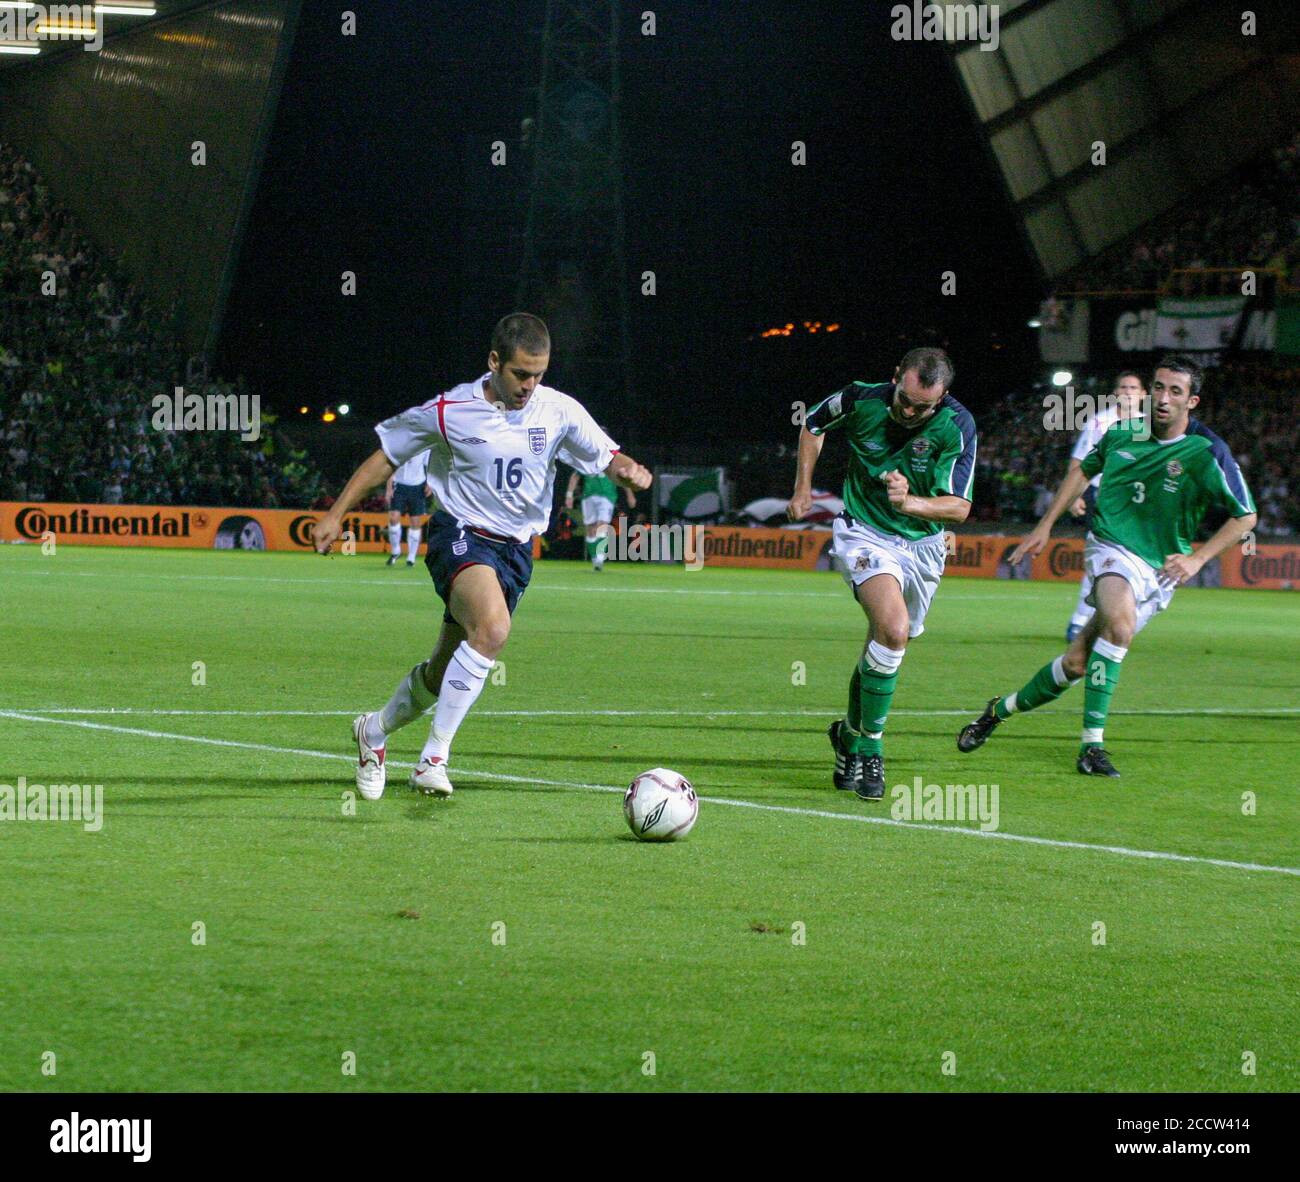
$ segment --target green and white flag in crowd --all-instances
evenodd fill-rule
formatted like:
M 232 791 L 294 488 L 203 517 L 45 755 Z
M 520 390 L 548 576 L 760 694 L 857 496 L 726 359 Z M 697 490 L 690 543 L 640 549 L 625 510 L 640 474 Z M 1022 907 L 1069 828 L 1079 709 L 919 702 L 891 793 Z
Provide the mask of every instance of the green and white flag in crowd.
M 1216 352 L 1231 346 L 1239 327 L 1246 301 L 1245 296 L 1222 296 L 1224 297 L 1161 298 L 1158 303 L 1155 348 L 1192 352 Z
M 659 472 L 656 481 L 660 505 L 673 515 L 690 519 L 716 516 L 727 509 L 724 468 L 711 468 L 703 471 Z

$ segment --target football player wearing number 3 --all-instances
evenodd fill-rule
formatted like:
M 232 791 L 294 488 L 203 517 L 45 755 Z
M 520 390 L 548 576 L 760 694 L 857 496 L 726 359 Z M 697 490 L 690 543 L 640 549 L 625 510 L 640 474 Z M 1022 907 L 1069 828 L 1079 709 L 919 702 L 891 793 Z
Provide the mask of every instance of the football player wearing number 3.
M 1204 374 L 1198 362 L 1183 354 L 1161 358 L 1151 383 L 1149 427 L 1136 417 L 1116 422 L 1098 439 L 1077 468 L 1072 467 L 1046 514 L 1010 557 L 1011 564 L 1043 551 L 1054 523 L 1099 472 L 1102 476 L 1093 525 L 1085 549 L 1085 570 L 1094 582 L 1091 597 L 1097 611 L 1063 654 L 1042 668 L 1016 693 L 992 699 L 981 716 L 960 731 L 957 745 L 962 752 L 974 751 L 1011 713 L 1033 709 L 1055 699 L 1085 676 L 1083 730 L 1076 766 L 1080 774 L 1119 776 L 1101 742 L 1122 662 L 1135 635 L 1171 601 L 1176 587 L 1194 577 L 1204 564 L 1242 539 L 1256 524 L 1255 506 L 1241 472 L 1225 442 L 1189 414 L 1198 402 Z M 1227 512 L 1228 519 L 1199 550 L 1191 546 L 1205 513 L 1213 506 Z
M 544 531 L 550 517 L 557 460 L 585 474 L 603 473 L 625 488 L 641 492 L 651 485 L 650 471 L 623 454 L 576 399 L 540 383 L 549 363 L 550 339 L 546 325 L 536 316 L 518 312 L 500 320 L 493 331 L 487 374 L 378 424 L 379 448 L 355 472 L 335 504 L 314 528 L 315 549 L 325 555 L 341 534 L 343 518 L 371 487 L 384 482 L 400 465 L 429 448 L 428 479 L 440 508 L 428 521 L 426 564 L 446 608 L 439 640 L 431 657 L 410 671 L 381 710 L 360 715 L 352 725 L 358 752 L 356 784 L 365 799 L 379 799 L 385 787 L 385 737 L 435 706 L 430 733 L 409 783 L 425 793 L 449 797 L 453 790 L 447 771 L 451 740 L 478 696 L 510 633 L 512 614 L 532 575 L 532 538 Z

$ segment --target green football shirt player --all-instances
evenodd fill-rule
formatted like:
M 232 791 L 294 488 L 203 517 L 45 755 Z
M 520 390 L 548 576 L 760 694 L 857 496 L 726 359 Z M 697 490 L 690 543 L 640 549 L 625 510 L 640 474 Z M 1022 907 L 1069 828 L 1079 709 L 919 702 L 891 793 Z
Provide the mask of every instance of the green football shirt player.
M 573 509 L 576 491 L 581 483 L 581 509 L 586 539 L 585 548 L 587 558 L 592 562 L 593 570 L 601 572 L 607 558 L 609 535 L 617 502 L 618 489 L 614 482 L 603 474 L 592 476 L 580 474 L 574 470 L 568 483 L 565 499 L 565 509 Z M 629 509 L 635 509 L 636 503 L 635 493 L 628 489 L 624 489 Z
M 962 752 L 974 751 L 1012 713 L 1030 710 L 1054 700 L 1079 680 L 1085 680 L 1083 731 L 1076 766 L 1081 774 L 1119 776 L 1103 746 L 1103 733 L 1125 655 L 1135 635 L 1158 613 L 1168 607 L 1176 587 L 1192 578 L 1208 562 L 1242 539 L 1256 524 L 1255 506 L 1241 472 L 1225 442 L 1191 416 L 1204 380 L 1201 366 L 1187 355 L 1169 355 L 1159 361 L 1151 383 L 1149 431 L 1135 418 L 1111 425 L 1062 484 L 1046 514 L 1010 558 L 1011 563 L 1043 551 L 1054 523 L 1098 472 L 1103 477 L 1085 550 L 1085 569 L 1093 581 L 1094 616 L 1061 656 L 1039 670 L 1020 691 L 992 699 L 981 716 L 960 731 L 957 745 Z M 1206 511 L 1221 508 L 1230 517 L 1203 546 L 1194 550 L 1192 543 Z
M 832 783 L 871 801 L 882 798 L 884 789 L 883 733 L 907 643 L 923 632 L 925 617 L 943 572 L 947 552 L 945 524 L 963 522 L 970 512 L 977 442 L 975 424 L 969 412 L 947 392 L 955 373 L 949 357 L 938 348 L 917 348 L 905 354 L 889 383 L 852 383 L 809 410 L 800 436 L 795 487 L 787 512 L 792 521 L 802 518 L 811 508 L 812 474 L 828 430 L 842 435 L 850 454 L 843 496 L 845 511 L 834 521 L 832 550 L 854 595 L 868 617 L 868 640 L 851 676 L 847 714 L 827 729 L 836 756 Z

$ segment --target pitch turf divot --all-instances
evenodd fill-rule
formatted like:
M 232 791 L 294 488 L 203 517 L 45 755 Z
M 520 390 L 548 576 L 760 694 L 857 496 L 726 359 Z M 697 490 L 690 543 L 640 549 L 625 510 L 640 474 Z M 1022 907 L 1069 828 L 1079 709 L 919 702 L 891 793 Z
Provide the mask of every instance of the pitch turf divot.
M 770 804 L 710 796 L 700 796 L 707 803 L 791 815 L 1002 840 L 1054 848 L 1106 853 L 1125 857 L 1192 864 L 1259 872 L 1268 872 L 1300 877 L 1300 869 L 1157 851 L 965 828 L 957 826 L 900 821 L 891 818 Z M 0 716 L 26 722 L 65 726 L 144 737 L 353 763 L 352 755 L 232 740 L 178 734 L 65 718 L 57 718 L 10 710 L 0 710 Z M 479 771 L 466 767 L 465 776 L 485 780 L 623 794 L 625 787 L 545 779 Z M 388 763 L 391 767 L 411 768 L 413 763 L 393 760 Z

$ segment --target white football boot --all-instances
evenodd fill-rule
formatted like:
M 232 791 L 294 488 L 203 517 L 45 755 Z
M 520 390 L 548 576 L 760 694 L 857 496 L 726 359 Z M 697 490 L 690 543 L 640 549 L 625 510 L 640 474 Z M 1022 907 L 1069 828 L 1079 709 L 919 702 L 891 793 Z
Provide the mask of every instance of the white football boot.
M 358 763 L 356 769 L 356 786 L 363 798 L 370 800 L 376 800 L 382 797 L 386 783 L 385 748 L 372 748 L 365 741 L 365 726 L 371 714 L 362 714 L 354 720 L 352 727 L 358 750 Z
M 447 773 L 445 761 L 438 757 L 421 759 L 411 774 L 409 782 L 411 787 L 419 790 L 426 794 L 447 797 L 451 796 L 454 790 Z

